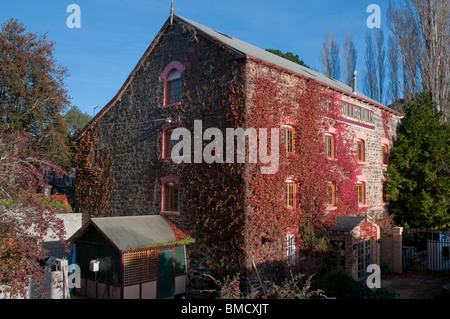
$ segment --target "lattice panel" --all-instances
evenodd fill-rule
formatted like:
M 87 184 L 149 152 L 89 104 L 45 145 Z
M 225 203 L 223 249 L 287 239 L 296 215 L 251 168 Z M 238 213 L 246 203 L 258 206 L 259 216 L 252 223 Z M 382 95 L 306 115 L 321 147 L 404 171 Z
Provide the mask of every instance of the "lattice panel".
M 186 269 L 185 250 L 185 246 L 177 246 L 175 252 L 175 270 L 177 275 L 184 274 L 186 273 Z
M 158 259 L 158 250 L 152 250 L 147 250 L 125 253 L 123 257 L 124 259 L 124 285 L 127 285 L 154 280 L 156 280 L 157 275 Z

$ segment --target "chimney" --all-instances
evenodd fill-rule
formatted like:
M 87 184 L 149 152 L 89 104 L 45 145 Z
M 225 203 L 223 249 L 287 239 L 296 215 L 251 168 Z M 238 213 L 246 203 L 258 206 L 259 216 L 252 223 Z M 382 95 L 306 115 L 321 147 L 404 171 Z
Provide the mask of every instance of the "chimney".
M 357 72 L 356 69 L 353 75 L 352 89 L 352 93 L 355 94 L 357 94 Z

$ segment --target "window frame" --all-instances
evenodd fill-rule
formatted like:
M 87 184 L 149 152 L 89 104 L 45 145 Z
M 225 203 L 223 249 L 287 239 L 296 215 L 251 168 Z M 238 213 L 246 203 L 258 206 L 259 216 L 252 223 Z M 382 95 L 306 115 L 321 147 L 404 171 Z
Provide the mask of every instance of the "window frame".
M 162 157 L 161 155 L 162 160 L 171 160 L 172 158 L 170 151 L 171 153 L 171 148 L 170 146 L 172 141 L 171 138 L 171 132 L 175 129 L 180 127 L 180 124 L 181 123 L 177 122 L 173 124 L 165 123 L 162 127 Z
M 357 195 L 358 205 L 365 205 L 367 204 L 366 191 L 366 183 L 363 181 L 358 181 L 357 184 Z M 362 188 L 361 194 L 362 200 L 360 200 L 360 188 Z
M 161 185 L 162 189 L 161 196 L 161 210 L 160 215 L 179 215 L 180 209 L 179 182 L 179 177 L 174 175 L 168 175 L 170 176 L 165 176 L 161 178 Z M 176 192 L 176 207 L 172 207 L 171 196 L 174 189 Z
M 325 154 L 328 159 L 334 159 L 336 158 L 335 143 L 335 135 L 331 133 L 327 132 L 326 134 L 325 132 Z M 328 138 L 330 139 L 330 143 L 328 144 L 327 140 Z M 330 146 L 327 145 L 331 144 L 330 145 Z
M 288 154 L 294 154 L 295 152 L 295 128 L 289 125 L 284 125 L 282 126 L 283 132 L 283 139 L 285 147 L 285 152 Z M 291 138 L 288 138 L 289 132 L 291 133 Z
M 362 139 L 358 139 L 357 142 L 357 162 L 360 163 L 365 163 L 366 152 L 365 151 L 365 141 Z M 361 151 L 360 149 L 361 147 Z
M 163 103 L 162 108 L 166 108 L 179 105 L 181 104 L 182 82 L 183 73 L 186 68 L 180 62 L 176 61 L 171 61 L 165 68 L 161 75 L 161 77 L 164 82 Z M 179 91 L 180 89 L 179 96 L 179 100 L 171 102 L 171 84 L 179 82 Z M 169 81 L 169 77 L 176 71 L 180 72 L 180 77 Z
M 327 185 L 327 207 L 335 207 L 336 205 L 336 183 L 332 182 L 328 182 Z M 331 187 L 331 204 L 330 201 L 330 185 Z
M 381 160 L 382 166 L 388 166 L 389 164 L 389 145 L 383 143 L 381 146 Z
M 173 69 L 169 74 L 168 76 L 167 85 L 167 92 L 165 97 L 166 99 L 166 105 L 176 104 L 176 103 L 180 102 L 181 88 L 181 74 L 177 69 Z M 179 77 L 175 78 L 176 79 L 169 80 L 170 76 L 175 72 L 179 72 Z M 173 90 L 172 85 L 174 85 L 175 94 L 174 95 L 174 100 L 172 100 L 172 96 Z
M 294 234 L 288 233 L 286 236 L 286 261 L 288 266 L 292 266 L 296 264 L 296 237 Z
M 94 166 L 100 167 L 101 165 L 102 160 L 103 150 L 102 148 L 95 148 L 94 151 L 93 159 L 92 164 Z
M 297 186 L 295 182 L 291 180 L 286 180 L 285 185 L 284 198 L 285 208 L 290 209 L 295 209 L 296 207 L 296 190 Z M 291 186 L 292 188 L 292 193 L 291 190 Z

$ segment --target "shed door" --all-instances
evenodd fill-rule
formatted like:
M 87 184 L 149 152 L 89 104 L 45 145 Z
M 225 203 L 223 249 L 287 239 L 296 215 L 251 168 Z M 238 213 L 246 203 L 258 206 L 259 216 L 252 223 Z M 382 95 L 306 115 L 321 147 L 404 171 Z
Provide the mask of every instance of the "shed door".
M 174 252 L 172 247 L 170 250 L 160 250 L 159 257 L 159 264 L 158 287 L 158 298 L 164 298 L 173 297 L 175 292 L 174 287 Z

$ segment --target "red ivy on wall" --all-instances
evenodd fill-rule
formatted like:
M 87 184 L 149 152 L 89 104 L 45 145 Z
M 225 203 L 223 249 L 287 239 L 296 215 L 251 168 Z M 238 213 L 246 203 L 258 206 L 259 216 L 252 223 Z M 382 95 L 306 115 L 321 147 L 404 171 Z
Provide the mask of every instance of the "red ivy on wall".
M 279 240 L 279 250 L 285 249 L 283 241 L 287 233 L 295 234 L 302 238 L 302 230 L 307 229 L 312 233 L 329 229 L 338 216 L 358 214 L 357 196 L 355 187 L 356 177 L 360 172 L 356 162 L 353 139 L 343 124 L 332 120 L 331 114 L 334 110 L 332 98 L 330 107 L 326 107 L 323 102 L 330 98 L 329 94 L 313 81 L 305 81 L 286 92 L 285 86 L 278 85 L 279 79 L 264 76 L 255 80 L 248 123 L 249 127 L 260 128 L 281 127 L 284 123 L 295 128 L 295 154 L 286 154 L 283 149 L 283 137 L 280 133 L 280 163 L 278 172 L 272 176 L 259 174 L 261 163 L 250 168 L 249 179 L 250 196 L 248 202 L 251 208 L 247 232 L 248 239 L 252 246 L 254 257 L 258 257 L 258 253 L 267 240 Z M 324 131 L 330 124 L 336 129 L 336 159 L 330 160 L 325 157 Z M 287 209 L 284 197 L 285 180 L 289 178 L 296 182 L 296 204 L 294 209 Z M 326 185 L 328 181 L 335 182 L 337 189 L 336 209 L 326 211 L 327 192 Z M 284 258 L 281 250 L 277 255 Z
M 389 139 L 389 128 L 391 127 L 392 115 L 391 113 L 385 111 L 381 111 L 381 115 L 382 119 L 383 128 L 385 135 L 386 138 Z

